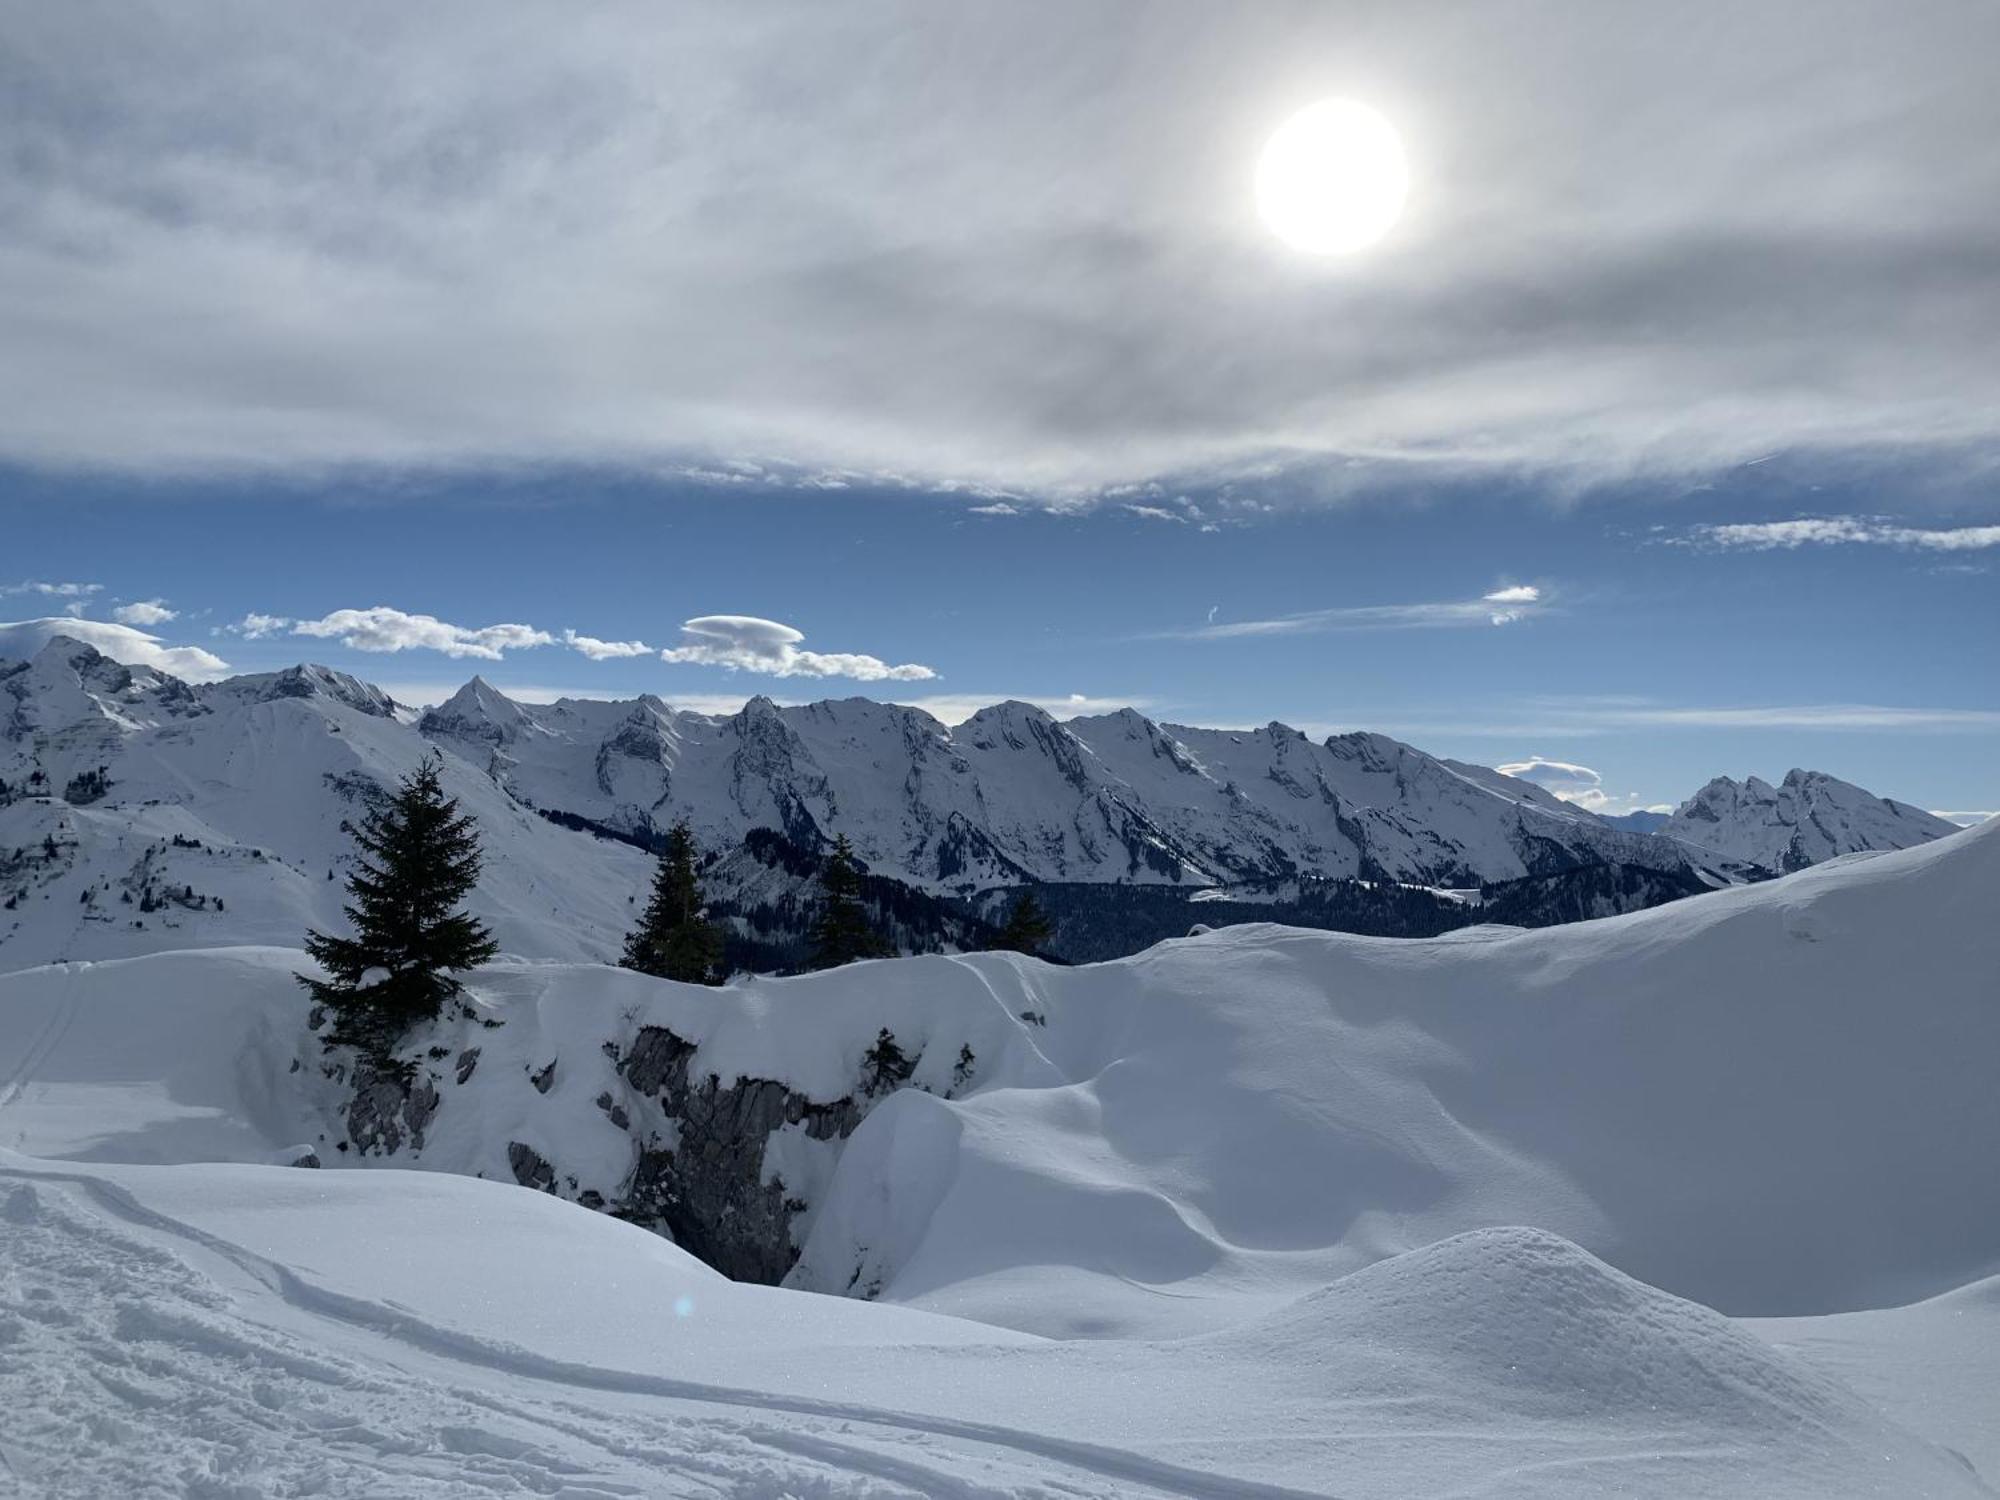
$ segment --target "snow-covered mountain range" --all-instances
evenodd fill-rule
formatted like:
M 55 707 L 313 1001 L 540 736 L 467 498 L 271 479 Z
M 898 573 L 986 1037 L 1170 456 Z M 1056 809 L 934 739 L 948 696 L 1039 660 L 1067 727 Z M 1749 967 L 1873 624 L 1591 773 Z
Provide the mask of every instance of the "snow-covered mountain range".
M 433 750 L 444 752 L 446 786 L 478 818 L 490 858 L 473 904 L 511 954 L 540 959 L 605 959 L 616 952 L 645 876 L 645 848 L 677 819 L 688 819 L 705 849 L 730 856 L 754 829 L 774 829 L 808 852 L 845 833 L 873 872 L 934 898 L 953 898 L 1029 882 L 1130 886 L 1267 900 L 1340 880 L 1457 890 L 1584 872 L 1603 887 L 1611 874 L 1641 894 L 1576 897 L 1540 921 L 1610 911 L 1859 849 L 1902 846 L 1952 826 L 1826 778 L 1793 775 L 1778 793 L 1756 781 L 1733 800 L 1705 791 L 1660 834 L 1632 833 L 1523 781 L 1364 732 L 1316 740 L 1277 723 L 1241 732 L 1161 724 L 1131 710 L 1061 722 L 1027 703 L 999 703 L 952 727 L 917 709 L 853 698 L 785 708 L 759 697 L 731 716 L 678 711 L 659 699 L 518 704 L 478 678 L 422 715 L 350 675 L 313 665 L 195 685 L 56 634 L 28 660 L 0 664 L 0 967 L 230 942 L 295 942 L 303 928 L 338 921 L 347 822 Z M 797 873 L 739 858 L 714 872 L 721 891 L 765 901 Z

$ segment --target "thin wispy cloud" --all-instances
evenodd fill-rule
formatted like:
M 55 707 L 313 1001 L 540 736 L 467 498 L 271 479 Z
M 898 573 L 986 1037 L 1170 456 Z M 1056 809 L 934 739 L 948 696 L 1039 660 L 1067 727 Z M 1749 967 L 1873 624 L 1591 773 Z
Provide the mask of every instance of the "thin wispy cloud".
M 51 582 L 36 580 L 26 580 L 0 586 L 0 596 L 36 595 L 56 599 L 85 600 L 102 591 L 102 585 L 95 583 L 65 582 Z
M 776 621 L 741 615 L 712 615 L 687 620 L 682 627 L 682 645 L 660 651 L 663 662 L 717 667 L 778 677 L 843 677 L 861 681 L 909 681 L 934 679 L 938 674 L 931 667 L 913 663 L 894 665 L 872 655 L 857 653 L 825 653 L 803 648 L 804 632 Z
M 2000 547 L 2000 524 L 1941 528 L 1913 526 L 1877 517 L 1837 516 L 1772 522 L 1700 525 L 1692 529 L 1684 540 L 1696 545 L 1725 550 L 1793 550 L 1809 547 L 1861 545 L 1940 553 L 1956 553 Z
M 1475 599 L 1404 604 L 1338 607 L 1242 621 L 1215 621 L 1211 610 L 1209 622 L 1197 627 L 1153 633 L 1147 639 L 1219 640 L 1302 635 L 1348 631 L 1397 630 L 1506 626 L 1524 619 L 1546 606 L 1539 587 L 1522 585 L 1501 588 Z

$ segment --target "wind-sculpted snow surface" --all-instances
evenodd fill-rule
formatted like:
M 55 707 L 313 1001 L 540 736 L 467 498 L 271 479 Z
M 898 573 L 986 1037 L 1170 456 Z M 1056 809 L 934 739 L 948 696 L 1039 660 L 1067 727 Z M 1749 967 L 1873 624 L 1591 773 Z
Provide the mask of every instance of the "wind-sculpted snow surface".
M 642 1231 L 513 1188 L 409 1174 L 307 1174 L 274 1167 L 65 1167 L 0 1151 L 0 1485 L 30 1496 L 494 1495 L 1007 1500 L 1053 1496 L 1291 1500 L 1304 1496 L 1665 1497 L 1974 1497 L 1989 1493 L 1960 1458 L 1885 1421 L 1848 1390 L 1707 1312 L 1622 1278 L 1568 1243 L 1532 1230 L 1488 1230 L 1381 1264 L 1231 1333 L 1178 1343 L 1055 1343 L 901 1309 L 730 1284 Z
M 1070 970 L 1006 954 L 903 959 L 706 990 L 593 966 L 501 964 L 473 977 L 474 1010 L 411 1041 L 435 1105 L 361 1129 L 348 1075 L 327 1078 L 283 949 L 185 953 L 0 976 L 0 1056 L 22 1059 L 0 1091 L 0 1142 L 40 1155 L 104 1160 L 289 1159 L 311 1146 L 329 1166 L 362 1160 L 518 1180 L 672 1229 L 743 1276 L 782 1274 L 805 1289 L 866 1294 L 1059 1336 L 1174 1335 L 1226 1326 L 1379 1258 L 1472 1228 L 1525 1221 L 1563 1234 L 1644 1281 L 1735 1313 L 1823 1313 L 1925 1297 L 2000 1267 L 1999 1094 L 1989 1084 L 2000 1028 L 1991 982 L 2000 969 L 2000 829 L 1986 828 L 1910 851 L 1844 861 L 1632 916 L 1529 933 L 1485 928 L 1413 943 L 1251 926 L 1168 943 L 1128 960 Z M 886 1031 L 901 1068 L 869 1061 Z
M 1558 1231 L 1648 1282 L 1735 1313 L 1802 1313 L 1877 1306 L 1931 1294 L 2000 1267 L 2000 1092 L 1990 1088 L 1990 1059 L 2000 1051 L 1999 829 L 1892 854 L 1851 858 L 1764 885 L 1722 891 L 1633 916 L 1528 933 L 1483 928 L 1415 943 L 1246 926 L 1164 945 L 1127 961 L 1069 971 L 968 959 L 1013 1009 L 1025 1002 L 1049 1021 L 1025 1035 L 1054 1078 L 950 1101 L 899 1094 L 855 1131 L 814 1225 L 793 1284 L 837 1291 L 853 1282 L 892 1299 L 1061 1336 L 1197 1331 L 1383 1256 L 1479 1225 L 1524 1221 Z
M 1531 933 L 1485 929 L 1409 944 L 1257 926 L 1173 942 L 1132 959 L 1070 971 L 1005 954 L 896 960 L 710 991 L 596 966 L 506 963 L 474 976 L 472 1011 L 412 1040 L 434 1101 L 363 1157 L 348 1074 L 327 1075 L 282 948 L 182 952 L 0 975 L 0 1481 L 30 1495 L 496 1494 L 769 1496 L 1706 1497 L 1978 1496 L 2000 1303 L 1973 1283 L 2000 1260 L 2000 1101 L 1989 1081 L 2000 1038 L 1999 828 L 1620 918 Z M 788 1289 L 730 1283 L 660 1236 L 559 1199 L 616 1201 L 657 1153 L 674 1157 L 662 1181 L 720 1216 L 777 1196 L 766 1250 L 800 1259 Z

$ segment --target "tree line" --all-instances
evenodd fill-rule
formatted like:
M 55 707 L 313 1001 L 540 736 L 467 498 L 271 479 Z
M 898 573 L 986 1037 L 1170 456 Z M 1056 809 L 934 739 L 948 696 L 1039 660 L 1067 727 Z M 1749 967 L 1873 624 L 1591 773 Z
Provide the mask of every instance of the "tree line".
M 353 936 L 308 931 L 304 947 L 327 976 L 297 975 L 329 1023 L 321 1038 L 327 1047 L 354 1046 L 381 1066 L 390 1065 L 392 1049 L 413 1026 L 436 1018 L 464 991 L 461 976 L 491 960 L 499 946 L 483 923 L 460 908 L 479 878 L 484 856 L 474 819 L 442 790 L 442 758 L 432 754 L 401 782 L 398 790 L 349 831 L 358 850 L 343 909 Z M 657 977 L 712 986 L 726 981 L 723 931 L 709 916 L 699 877 L 700 851 L 686 821 L 672 827 L 657 859 L 645 906 L 624 945 L 620 965 Z M 893 947 L 876 928 L 862 896 L 861 867 L 845 834 L 837 836 L 819 874 L 821 901 L 812 932 L 812 970 L 828 969 L 869 958 L 893 956 Z M 1021 890 L 994 947 L 1033 955 L 1047 945 L 1051 928 L 1031 889 Z

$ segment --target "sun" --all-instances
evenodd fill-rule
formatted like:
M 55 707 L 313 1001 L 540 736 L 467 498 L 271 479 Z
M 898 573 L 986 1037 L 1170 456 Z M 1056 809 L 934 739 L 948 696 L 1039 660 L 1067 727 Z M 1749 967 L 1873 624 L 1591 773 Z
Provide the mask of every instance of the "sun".
M 1254 185 L 1260 215 L 1277 236 L 1298 251 L 1327 255 L 1357 251 L 1381 239 L 1400 217 L 1408 189 L 1408 170 L 1400 138 L 1392 125 L 1376 111 L 1349 100 L 1328 100 L 1311 105 L 1290 118 L 1271 136 L 1258 161 Z

